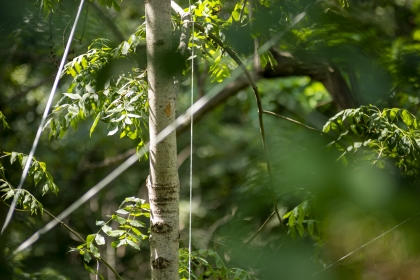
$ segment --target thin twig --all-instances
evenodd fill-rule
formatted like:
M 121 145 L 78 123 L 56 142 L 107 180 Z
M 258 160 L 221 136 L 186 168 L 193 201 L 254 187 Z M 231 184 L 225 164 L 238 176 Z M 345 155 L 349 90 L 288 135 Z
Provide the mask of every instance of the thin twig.
M 259 121 L 260 131 L 264 153 L 267 165 L 267 169 L 269 177 L 270 187 L 273 197 L 273 202 L 275 211 L 278 219 L 282 227 L 285 229 L 282 220 L 280 216 L 279 211 L 276 200 L 273 179 L 271 163 L 269 159 L 268 150 L 266 142 L 265 129 L 263 119 L 263 111 L 259 91 L 257 86 L 251 74 L 233 50 L 222 42 L 217 36 L 209 32 L 206 33 L 206 31 L 204 27 L 194 22 L 195 28 L 203 33 L 226 51 L 242 70 L 248 79 L 250 84 L 253 89 L 257 104 L 258 110 Z M 171 6 L 176 12 L 182 16 L 185 14 L 184 10 L 176 3 L 173 1 L 171 1 Z
M 238 21 L 239 25 L 242 21 L 242 18 L 244 14 L 245 7 L 247 2 L 247 0 L 243 0 L 242 7 L 240 13 L 239 19 Z
M 258 234 L 262 231 L 273 216 L 275 213 L 275 211 L 273 211 L 270 215 L 264 222 L 260 227 L 253 235 L 235 254 L 229 261 L 229 262 L 233 259 L 247 246 L 251 243 Z
M 75 38 L 75 40 L 79 41 L 80 45 L 81 44 L 85 33 L 86 25 L 88 17 L 89 11 L 90 2 L 88 2 L 87 5 L 86 9 L 86 13 L 83 27 L 82 34 L 80 38 L 80 39 Z
M 243 247 L 247 246 L 250 242 L 252 242 L 255 237 L 261 232 L 272 217 L 275 213 L 274 211 L 273 211 L 263 224 L 261 226 L 255 234 L 245 243 Z M 242 249 L 241 247 L 240 251 Z
M 263 113 L 270 115 L 272 115 L 283 119 L 293 123 L 301 126 L 310 130 L 318 132 L 322 134 L 325 134 L 322 131 L 315 128 L 311 127 L 296 120 L 280 115 L 273 112 L 264 110 Z
M 69 231 L 77 237 L 80 241 L 85 242 L 87 241 L 80 235 L 80 234 L 75 231 L 62 221 L 60 220 L 51 213 L 45 209 L 43 209 L 43 213 L 44 212 L 52 218 L 58 220 L 62 227 L 66 228 Z
M 122 278 L 114 268 L 102 257 L 98 258 L 110 269 L 119 280 L 123 280 Z

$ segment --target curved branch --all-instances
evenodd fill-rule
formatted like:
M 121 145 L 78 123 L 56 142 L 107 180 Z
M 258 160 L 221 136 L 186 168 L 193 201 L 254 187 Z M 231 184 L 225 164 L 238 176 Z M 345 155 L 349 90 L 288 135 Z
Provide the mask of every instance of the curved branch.
M 200 31 L 222 48 L 223 48 L 238 65 L 242 70 L 248 79 L 248 81 L 252 88 L 255 96 L 258 109 L 259 124 L 262 143 L 263 148 L 267 166 L 268 176 L 269 174 L 270 189 L 272 193 L 273 197 L 273 201 L 275 212 L 280 224 L 284 228 L 277 204 L 273 180 L 272 169 L 271 163 L 269 158 L 268 149 L 266 141 L 265 129 L 263 119 L 263 112 L 260 95 L 258 88 L 251 74 L 233 50 L 221 41 L 219 37 L 209 32 L 206 33 L 205 28 L 199 24 L 193 22 L 195 28 Z M 179 5 L 173 1 L 171 1 L 171 7 L 178 13 L 184 18 L 185 13 Z

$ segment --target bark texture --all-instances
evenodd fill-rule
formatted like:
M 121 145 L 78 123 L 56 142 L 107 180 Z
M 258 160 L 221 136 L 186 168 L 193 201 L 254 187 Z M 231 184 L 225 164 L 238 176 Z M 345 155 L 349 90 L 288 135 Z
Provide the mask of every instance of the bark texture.
M 170 55 L 172 48 L 171 9 L 170 0 L 145 0 L 146 22 L 147 70 L 148 82 L 150 150 L 150 173 L 147 184 L 151 209 L 151 224 L 150 243 L 151 257 L 152 279 L 157 280 L 178 279 L 179 217 L 179 192 L 180 188 L 177 169 L 176 133 L 172 133 L 165 139 L 159 143 L 155 140 L 158 133 L 175 120 L 176 96 L 173 75 L 168 66 Z

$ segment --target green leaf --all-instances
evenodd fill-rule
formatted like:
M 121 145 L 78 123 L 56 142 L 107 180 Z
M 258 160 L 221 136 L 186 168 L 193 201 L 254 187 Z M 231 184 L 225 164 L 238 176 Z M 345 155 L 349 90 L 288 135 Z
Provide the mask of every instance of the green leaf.
M 28 160 L 28 155 L 21 154 L 19 155 L 18 156 L 19 160 L 21 164 L 21 167 L 23 170 L 26 164 L 27 158 Z
M 223 261 L 218 254 L 215 253 L 214 256 L 216 261 L 216 265 L 219 269 L 220 268 L 224 267 L 224 263 Z
M 297 229 L 301 237 L 302 235 L 303 237 L 304 232 L 304 228 L 302 224 L 300 223 L 299 222 L 296 226 Z
M 92 243 L 90 243 L 90 250 L 93 254 L 95 258 L 100 258 L 100 254 L 98 248 Z
M 97 125 L 101 115 L 100 112 L 96 117 L 90 129 L 90 138 L 92 134 Z
M 305 216 L 302 205 L 300 205 L 298 209 L 299 214 L 298 219 L 298 225 L 302 225 L 303 221 L 305 217 Z
M 37 202 L 36 200 L 32 200 L 32 202 L 30 206 L 31 212 L 31 214 L 36 213 L 36 212 L 38 208 L 39 207 Z
M 89 263 L 91 259 L 91 257 L 89 253 L 90 252 L 85 252 L 84 255 L 84 261 Z
M 127 241 L 126 239 L 122 239 L 122 240 L 115 241 L 111 243 L 111 245 L 113 248 L 117 248 L 124 245 L 127 245 Z
M 412 116 L 407 110 L 403 110 L 401 115 L 404 122 L 408 127 L 411 127 L 412 124 L 414 119 Z
M 136 235 L 141 236 L 142 234 L 139 230 L 133 227 L 133 228 L 130 229 L 136 234 Z
M 289 233 L 293 239 L 294 238 L 296 237 L 296 231 L 295 227 L 290 227 Z
M 86 68 L 88 67 L 88 62 L 86 58 L 85 59 L 85 55 L 84 57 L 83 55 L 81 63 L 83 68 L 87 69 Z
M 126 231 L 122 230 L 110 230 L 112 231 L 105 232 L 108 236 L 113 237 L 118 237 L 123 235 Z
M 128 245 L 129 245 L 138 250 L 140 250 L 140 247 L 134 242 L 128 239 L 127 240 Z
M 121 11 L 120 8 L 120 7 L 115 0 L 112 0 L 112 3 L 115 10 L 119 12 Z
M 117 209 L 119 210 L 115 211 L 117 213 L 123 215 L 129 214 L 129 212 L 123 209 Z
M 16 152 L 12 152 L 11 155 L 10 162 L 12 165 L 15 161 L 18 155 L 18 153 Z
M 116 215 L 112 215 L 112 219 L 118 222 L 118 223 L 122 225 L 128 222 L 127 221 L 127 220 L 121 217 Z
M 42 188 L 42 195 L 45 195 L 49 190 L 49 185 L 47 182 Z
M 70 106 L 68 108 L 68 112 L 75 116 L 77 116 L 79 113 L 79 107 L 75 105 Z
M 135 227 L 145 227 L 144 223 L 141 222 L 136 220 L 133 220 L 129 221 L 130 224 Z
M 74 100 L 79 100 L 83 98 L 78 94 L 68 93 L 62 93 L 65 95 Z
M 96 223 L 96 226 L 102 226 L 106 224 L 104 221 L 96 221 L 95 225 Z
M 105 239 L 102 235 L 98 234 L 96 234 L 95 240 L 98 245 L 104 245 L 105 243 Z
M 116 128 L 111 131 L 109 131 L 107 135 L 110 136 L 115 134 L 118 130 L 118 125 Z
M 124 56 L 125 55 L 128 53 L 130 46 L 128 42 L 124 41 L 121 52 Z
M 107 233 L 112 231 L 112 228 L 107 225 L 103 225 L 102 228 L 101 228 L 104 233 L 109 234 Z
M 45 173 L 46 171 L 46 163 L 44 162 L 38 162 L 41 168 Z
M 288 223 L 289 227 L 293 227 L 294 226 L 296 217 L 294 211 L 290 211 L 294 213 L 290 215 Z
M 284 213 L 283 219 L 287 219 L 292 213 L 293 211 L 294 210 L 290 211 L 285 214 Z
M 3 127 L 4 129 L 9 128 L 10 130 L 10 127 L 6 121 L 6 119 L 2 112 L 0 110 L 0 120 L 2 120 Z
M 44 176 L 44 172 L 42 171 L 36 171 L 34 174 L 34 178 L 35 186 L 41 181 L 43 176 Z
M 26 196 L 25 194 L 25 197 L 22 203 L 22 205 L 25 207 L 23 208 L 27 208 L 27 207 L 32 198 L 31 195 L 27 194 Z
M 397 116 L 397 113 L 399 109 L 394 108 L 390 110 L 389 113 L 390 118 L 391 122 L 393 122 Z
M 55 183 L 53 181 L 49 181 L 47 182 L 49 189 L 51 189 L 52 192 L 57 195 L 57 194 L 59 190 Z
M 94 239 L 95 238 L 95 234 L 91 234 L 86 237 L 86 241 L 87 243 L 91 243 Z
M 11 188 L 7 193 L 4 199 L 5 200 L 6 200 L 14 196 L 14 192 Z
M 316 221 L 312 220 L 309 220 L 308 223 L 308 230 L 311 236 L 312 234 L 313 236 L 314 230 L 314 222 Z

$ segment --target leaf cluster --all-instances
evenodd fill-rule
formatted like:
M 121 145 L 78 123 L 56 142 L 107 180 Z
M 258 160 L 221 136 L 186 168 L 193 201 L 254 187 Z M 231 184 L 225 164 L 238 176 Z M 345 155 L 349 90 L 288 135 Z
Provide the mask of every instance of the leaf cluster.
M 256 279 L 253 275 L 246 271 L 242 269 L 238 268 L 228 268 L 219 255 L 215 251 L 211 250 L 202 250 L 191 252 L 191 279 L 224 279 L 241 280 L 245 280 Z M 189 271 L 188 267 L 189 259 L 189 252 L 187 248 L 183 248 L 179 250 L 179 278 L 183 280 L 189 279 Z M 208 260 L 211 259 L 211 262 Z
M 121 246 L 130 246 L 140 251 L 140 246 L 143 240 L 147 239 L 149 235 L 141 233 L 140 229 L 146 227 L 144 222 L 138 220 L 136 219 L 143 216 L 149 218 L 150 218 L 150 207 L 148 203 L 145 203 L 145 200 L 133 197 L 127 197 L 121 204 L 114 214 L 107 216 L 111 218 L 107 221 L 97 221 L 96 225 L 101 227 L 97 233 L 88 235 L 86 239 L 86 242 L 80 245 L 76 248 L 71 248 L 70 252 L 75 251 L 79 252 L 79 254 L 83 256 L 85 262 L 90 262 L 92 256 L 97 259 L 101 258 L 101 255 L 97 246 L 105 245 L 106 241 L 105 237 L 100 233 L 101 231 L 110 237 L 118 238 L 110 244 L 113 248 L 117 248 Z M 114 229 L 109 225 L 113 220 L 119 224 L 118 229 Z
M 24 189 L 16 190 L 18 189 L 13 188 L 11 184 L 7 181 L 3 179 L 0 179 L 0 192 L 5 194 L 0 196 L 1 200 L 5 201 L 16 196 L 16 205 L 22 207 L 21 211 L 22 210 L 27 210 L 31 212 L 31 214 L 37 214 L 38 210 L 39 210 L 42 216 L 43 212 L 43 205 L 28 191 Z
M 98 84 L 98 75 L 105 75 L 106 67 L 113 61 L 126 58 L 130 54 L 134 54 L 138 45 L 144 38 L 144 24 L 125 41 L 115 48 L 108 47 L 108 41 L 104 39 L 96 39 L 89 47 L 88 52 L 75 58 L 65 66 L 63 73 L 73 76 L 73 81 L 68 90 L 57 104 L 49 121 L 50 131 L 50 137 L 63 137 L 71 126 L 76 130 L 79 122 L 89 116 L 96 116 L 89 132 L 92 134 L 100 120 L 108 123 L 109 131 L 108 135 L 113 135 L 120 131 L 120 138 L 127 136 L 131 139 L 140 141 L 140 147 L 144 142 L 142 132 L 147 127 L 148 115 L 146 71 L 135 68 L 128 72 L 118 73 L 109 77 L 103 85 Z
M 0 111 L 0 121 L 2 122 L 3 126 L 4 129 L 9 128 L 10 130 L 10 127 L 6 121 L 6 119 L 3 113 Z
M 15 189 L 6 179 L 5 170 L 4 166 L 0 163 L 0 192 L 3 193 L 0 198 L 4 202 L 12 198 L 16 197 L 16 205 L 21 207 L 21 210 L 25 211 L 29 211 L 33 214 L 37 214 L 38 210 L 43 214 L 43 206 L 27 189 Z M 46 163 L 38 161 L 33 157 L 29 168 L 28 175 L 33 176 L 35 186 L 42 182 L 43 182 L 42 195 L 45 195 L 48 191 L 52 191 L 56 196 L 59 190 L 53 179 L 52 175 L 47 170 Z M 18 160 L 22 169 L 24 169 L 28 156 L 24 154 L 16 152 L 4 152 L 5 156 L 10 158 L 10 163 L 12 164 Z
M 404 175 L 417 177 L 419 174 L 419 165 L 418 161 L 420 154 L 419 142 L 420 134 L 420 121 L 412 114 L 404 109 L 394 108 L 381 110 L 373 105 L 353 109 L 349 109 L 342 111 L 329 120 L 323 128 L 324 133 L 334 134 L 334 140 L 327 145 L 330 147 L 334 146 L 343 153 L 339 156 L 343 161 L 343 163 L 347 163 L 346 155 L 352 155 L 361 149 L 363 156 L 361 159 L 371 161 L 380 167 L 384 167 L 384 161 L 380 159 L 388 158 L 393 159 Z
M 39 184 L 43 180 L 42 195 L 45 195 L 48 191 L 52 191 L 53 193 L 57 195 L 59 190 L 56 184 L 54 183 L 52 175 L 47 171 L 47 167 L 45 162 L 41 162 L 37 160 L 33 157 L 29 167 L 28 175 L 33 176 L 35 186 Z M 28 156 L 28 155 L 22 153 L 14 152 L 8 153 L 10 152 L 4 152 L 5 156 L 10 157 L 10 163 L 13 164 L 17 160 L 18 160 L 22 169 L 24 169 Z M 0 163 L 0 169 L 2 166 Z
M 309 201 L 304 201 L 293 209 L 285 214 L 282 219 L 288 219 L 287 225 L 289 229 L 288 235 L 289 233 L 294 239 L 296 236 L 296 231 L 298 231 L 300 236 L 303 236 L 305 232 L 305 228 L 310 235 L 314 237 L 315 233 L 314 230 L 316 225 L 319 234 L 320 231 L 318 225 L 319 221 L 313 219 L 313 214 L 311 213 L 311 209 Z
M 266 36 L 262 36 L 258 31 L 250 29 L 250 22 L 248 6 L 246 2 L 239 2 L 235 4 L 232 11 L 228 11 L 228 20 L 223 20 L 219 15 L 220 11 L 224 10 L 225 6 L 222 1 L 214 0 L 207 0 L 203 1 L 198 1 L 195 6 L 192 6 L 193 11 L 194 21 L 202 26 L 201 32 L 195 32 L 193 39 L 190 44 L 190 48 L 196 48 L 199 50 L 198 55 L 210 63 L 209 71 L 212 82 L 220 82 L 229 77 L 232 70 L 238 67 L 237 63 L 230 57 L 226 55 L 224 48 L 228 45 L 237 49 L 242 49 L 241 47 L 245 46 L 246 51 L 239 51 L 247 56 L 254 53 L 254 48 L 253 39 L 257 39 L 260 44 L 264 44 Z M 268 64 L 277 65 L 276 61 L 270 52 L 265 52 L 260 54 L 261 67 L 265 68 Z M 216 42 L 209 34 L 218 38 L 221 42 Z M 232 36 L 235 36 L 235 40 L 230 40 Z

